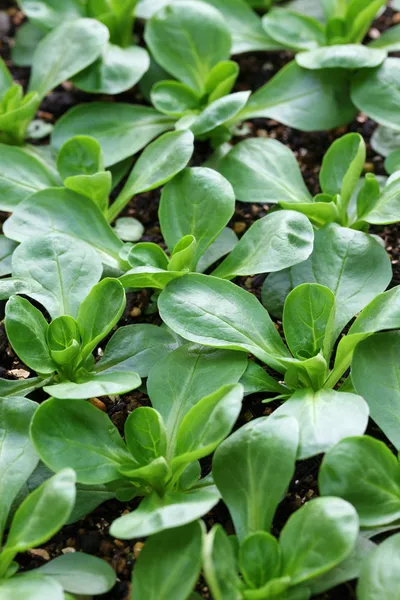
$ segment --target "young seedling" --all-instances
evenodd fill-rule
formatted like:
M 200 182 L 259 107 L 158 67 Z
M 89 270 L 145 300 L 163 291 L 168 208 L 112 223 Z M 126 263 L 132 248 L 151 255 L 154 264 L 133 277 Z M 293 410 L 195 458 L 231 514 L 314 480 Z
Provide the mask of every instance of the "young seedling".
M 71 0 L 67 2 L 50 3 L 45 0 L 19 0 L 19 5 L 29 19 L 17 32 L 16 45 L 13 51 L 13 59 L 16 64 L 30 65 L 32 60 L 32 54 L 39 39 L 66 21 L 85 18 L 95 19 L 107 27 L 109 34 L 109 43 L 105 45 L 101 54 L 95 61 L 76 75 L 73 80 L 75 85 L 86 92 L 108 94 L 118 94 L 133 87 L 141 78 L 148 69 L 150 64 L 150 59 L 146 50 L 133 44 L 132 32 L 134 24 L 135 8 L 138 0 L 91 0 L 85 4 L 79 0 Z
M 43 98 L 53 89 L 63 82 L 93 63 L 101 54 L 107 43 L 109 35 L 106 27 L 101 23 L 92 19 L 80 19 L 61 24 L 44 38 L 37 46 L 32 58 L 32 68 L 27 95 L 23 91 L 22 86 L 14 82 L 11 74 L 2 60 L 0 62 L 0 141 L 9 144 L 22 145 L 28 133 L 29 125 L 34 118 L 37 110 Z M 65 43 L 67 38 L 69 42 L 66 47 Z
M 370 224 L 386 224 L 400 221 L 400 182 L 395 176 L 391 177 L 381 189 L 379 180 L 373 173 L 367 173 L 364 179 L 360 179 L 366 158 L 366 149 L 364 139 L 358 133 L 349 133 L 333 142 L 324 157 L 319 176 L 321 192 L 312 197 L 305 184 L 296 160 L 292 152 L 280 142 L 270 139 L 250 139 L 237 144 L 219 161 L 215 164 L 215 168 L 232 184 L 237 199 L 241 201 L 277 204 L 283 208 L 297 211 L 306 215 L 315 227 L 320 227 L 332 221 L 346 227 L 367 231 Z
M 141 407 L 133 411 L 125 423 L 125 442 L 107 415 L 88 403 L 51 399 L 41 405 L 32 422 L 31 434 L 35 447 L 44 463 L 57 472 L 63 464 L 75 465 L 78 482 L 86 484 L 111 484 L 120 500 L 127 501 L 135 497 L 144 497 L 139 507 L 133 512 L 118 518 L 111 526 L 111 535 L 124 539 L 145 536 L 192 522 L 210 510 L 220 498 L 210 477 L 200 479 L 200 459 L 209 455 L 230 432 L 241 410 L 243 388 L 238 382 L 246 366 L 245 356 L 238 360 L 232 352 L 216 351 L 185 345 L 171 353 L 165 361 L 151 370 L 147 383 L 149 395 L 154 408 Z M 62 437 L 57 433 L 60 426 L 63 431 Z M 171 373 L 175 373 L 173 380 L 169 379 Z M 86 452 L 80 451 L 83 443 Z
M 212 272 L 214 276 L 229 279 L 239 276 L 275 271 L 303 261 L 311 254 L 313 243 L 313 233 L 311 225 L 303 216 L 289 210 L 269 215 L 255 222 L 239 241 L 233 231 L 226 226 L 234 213 L 235 201 L 233 190 L 227 181 L 216 172 L 206 168 L 193 168 L 184 170 L 166 185 L 162 193 L 159 211 L 161 230 L 170 253 L 169 257 L 157 244 L 145 242 L 134 245 L 125 258 L 132 268 L 119 279 L 126 288 L 152 287 L 161 290 L 170 281 L 188 272 L 204 271 L 223 256 L 228 255 Z
M 167 284 L 158 301 L 160 313 L 166 324 L 184 338 L 196 343 L 250 353 L 281 375 L 279 383 L 253 363 L 244 382 L 249 378 L 249 391 L 265 391 L 272 392 L 287 400 L 275 413 L 295 416 L 300 425 L 300 437 L 299 458 L 305 458 L 327 450 L 344 437 L 363 434 L 368 420 L 368 406 L 362 397 L 354 393 L 350 378 L 343 383 L 340 391 L 334 389 L 350 367 L 354 350 L 358 343 L 377 331 L 399 327 L 398 314 L 389 312 L 394 298 L 398 296 L 399 288 L 381 294 L 391 280 L 391 270 L 388 258 L 380 244 L 366 234 L 332 224 L 321 229 L 317 233 L 314 251 L 309 260 L 291 269 L 293 278 L 287 287 L 278 278 L 275 288 L 275 300 L 286 298 L 283 311 L 283 330 L 287 344 L 285 345 L 268 314 L 253 295 L 227 281 L 199 274 L 188 274 Z M 360 314 L 348 331 L 340 340 L 334 356 L 333 349 L 344 327 L 362 309 Z M 264 297 L 273 300 L 273 295 L 264 289 Z
M 39 459 L 30 441 L 29 434 L 30 421 L 37 407 L 36 403 L 24 398 L 15 397 L 12 402 L 4 398 L 0 398 L 0 427 L 2 443 L 2 451 L 0 457 L 0 469 L 1 475 L 0 492 L 0 597 L 12 600 L 27 598 L 34 600 L 49 598 L 53 600 L 65 600 L 64 592 L 73 594 L 68 598 L 75 598 L 75 594 L 103 594 L 112 588 L 116 579 L 113 569 L 104 561 L 92 556 L 79 552 L 60 556 L 36 569 L 18 574 L 19 566 L 15 559 L 18 554 L 42 545 L 58 532 L 68 520 L 74 507 L 76 495 L 75 484 L 75 474 L 72 469 L 64 469 L 48 479 L 25 498 L 14 513 L 11 506 L 37 464 Z M 6 529 L 8 529 L 7 540 L 3 540 Z
M 138 371 L 145 377 L 152 365 L 177 346 L 177 342 L 167 330 L 151 325 L 129 326 L 120 328 L 108 342 L 101 360 L 96 363 L 92 353 L 118 322 L 125 308 L 126 300 L 122 284 L 116 279 L 106 278 L 98 282 L 102 274 L 102 265 L 97 253 L 87 244 L 73 240 L 61 234 L 53 234 L 43 238 L 34 238 L 20 245 L 15 251 L 13 257 L 13 277 L 1 280 L 0 297 L 11 297 L 6 306 L 5 326 L 10 343 L 18 356 L 27 366 L 38 374 L 38 378 L 19 381 L 0 380 L 0 390 L 3 395 L 24 395 L 36 388 L 45 386 L 45 391 L 56 397 L 67 398 L 87 398 L 98 395 L 123 393 L 140 386 Z M 12 294 L 24 294 L 41 303 L 52 318 L 49 324 L 42 313 L 27 300 Z

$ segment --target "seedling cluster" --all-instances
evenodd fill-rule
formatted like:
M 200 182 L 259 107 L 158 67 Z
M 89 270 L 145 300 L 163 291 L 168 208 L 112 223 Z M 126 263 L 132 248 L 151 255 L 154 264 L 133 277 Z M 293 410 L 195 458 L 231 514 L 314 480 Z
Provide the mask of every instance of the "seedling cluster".
M 400 289 L 385 242 L 400 222 L 400 57 L 400 24 L 382 28 L 379 18 L 400 9 L 400 2 L 377 0 L 113 0 L 17 0 L 26 18 L 17 29 L 10 60 L 0 60 L 0 294 L 7 360 L 0 379 L 0 600 L 76 600 L 101 597 L 123 600 L 112 560 L 79 551 L 47 552 L 46 545 L 67 526 L 79 528 L 110 500 L 112 518 L 101 526 L 134 563 L 129 599 L 139 600 L 307 600 L 338 589 L 358 600 L 396 600 L 400 589 L 400 442 Z M 324 157 L 312 166 L 319 179 L 313 183 L 300 158 L 266 119 L 325 139 Z M 262 53 L 269 59 L 284 56 L 286 64 L 257 89 L 246 89 L 240 54 Z M 52 124 L 43 120 L 42 102 L 65 81 L 79 101 Z M 375 127 L 371 143 L 356 131 L 358 111 Z M 300 495 L 301 473 L 313 473 L 315 487 Z M 262 119 L 267 136 L 248 136 L 253 119 Z M 15 64 L 30 73 L 26 87 L 13 78 Z M 141 223 L 137 205 L 152 205 L 150 222 Z M 38 548 L 43 561 L 29 568 L 29 553 Z M 113 419 L 113 406 L 124 405 L 124 420 Z M 371 164 L 371 147 L 387 160 Z M 236 227 L 238 210 L 248 221 Z M 139 540 L 142 552 L 131 551 Z

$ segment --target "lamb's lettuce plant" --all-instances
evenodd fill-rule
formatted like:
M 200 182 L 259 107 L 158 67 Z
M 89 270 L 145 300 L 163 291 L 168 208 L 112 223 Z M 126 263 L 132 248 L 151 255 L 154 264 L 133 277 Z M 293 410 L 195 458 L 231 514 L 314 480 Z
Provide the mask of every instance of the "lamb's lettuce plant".
M 78 0 L 70 0 L 60 3 L 47 0 L 19 0 L 19 5 L 29 19 L 19 30 L 16 37 L 16 45 L 13 52 L 13 57 L 16 64 L 30 65 L 32 60 L 32 52 L 38 42 L 38 38 L 44 37 L 48 32 L 58 27 L 62 22 L 88 18 L 95 19 L 107 27 L 109 34 L 109 42 L 104 47 L 101 54 L 97 60 L 82 70 L 74 77 L 73 82 L 78 88 L 91 93 L 118 94 L 134 86 L 149 68 L 150 60 L 148 53 L 144 48 L 133 44 L 132 32 L 134 23 L 135 8 L 138 0 L 92 0 L 85 2 Z
M 283 330 L 287 344 L 285 345 L 269 316 L 254 296 L 228 281 L 199 274 L 188 274 L 167 284 L 158 301 L 161 316 L 171 329 L 192 342 L 249 353 L 281 375 L 278 382 L 258 365 L 253 365 L 244 381 L 249 380 L 249 391 L 271 392 L 286 400 L 275 413 L 292 415 L 299 421 L 301 438 L 298 456 L 304 458 L 325 451 L 342 438 L 351 435 L 350 429 L 365 431 L 368 419 L 368 407 L 364 399 L 355 393 L 349 378 L 343 382 L 340 391 L 334 389 L 350 367 L 354 350 L 358 343 L 381 329 L 396 329 L 400 326 L 397 312 L 390 312 L 394 294 L 398 294 L 398 289 L 382 293 L 392 278 L 388 257 L 381 245 L 365 233 L 348 230 L 331 223 L 317 232 L 315 249 L 309 260 L 291 269 L 297 276 L 295 286 L 286 298 L 283 311 Z M 359 311 L 362 311 L 345 336 L 341 338 L 334 354 L 333 349 L 344 327 Z M 319 264 L 324 254 L 323 269 Z M 365 262 L 360 262 L 361 255 Z
M 215 600 L 222 600 L 229 597 L 239 600 L 284 599 L 305 599 L 358 575 L 359 565 L 352 558 L 361 551 L 357 541 L 359 528 L 357 514 L 350 503 L 334 497 L 318 498 L 307 503 L 295 512 L 284 526 L 278 540 L 270 533 L 273 517 L 294 473 L 299 433 L 296 420 L 290 417 L 269 417 L 257 419 L 240 428 L 219 446 L 213 457 L 213 477 L 233 520 L 237 538 L 230 539 L 220 525 L 215 525 L 205 539 L 203 553 L 203 566 L 206 579 Z
M 0 469 L 0 595 L 8 600 L 18 600 L 22 598 L 32 600 L 42 600 L 46 598 L 53 600 L 63 600 L 67 597 L 63 592 L 72 594 L 67 598 L 75 598 L 75 594 L 89 595 L 107 593 L 113 586 L 116 579 L 114 571 L 104 560 L 82 553 L 77 553 L 62 555 L 36 569 L 19 573 L 19 566 L 15 559 L 17 555 L 45 543 L 66 524 L 72 512 L 76 499 L 75 475 L 72 469 L 64 469 L 48 479 L 27 496 L 14 512 L 13 504 L 19 492 L 35 468 L 39 459 L 30 440 L 29 433 L 30 421 L 37 407 L 36 403 L 24 398 L 15 397 L 12 402 L 6 398 L 0 398 L 0 424 L 1 438 Z M 8 529 L 6 541 L 2 538 Z
M 357 587 L 357 596 L 359 600 L 372 600 L 375 598 L 382 598 L 382 600 L 389 600 L 394 597 L 397 592 L 398 588 L 397 574 L 400 567 L 400 534 L 396 534 L 383 541 L 378 547 L 373 550 L 363 564 L 360 575 Z
M 146 377 L 153 363 L 177 345 L 174 338 L 168 331 L 151 325 L 121 327 L 108 342 L 101 360 L 96 363 L 92 353 L 118 322 L 125 308 L 126 298 L 122 284 L 116 279 L 106 278 L 99 281 L 102 274 L 102 263 L 93 249 L 85 243 L 72 240 L 60 234 L 54 234 L 43 238 L 34 238 L 20 245 L 13 254 L 13 277 L 1 280 L 0 292 L 2 297 L 11 297 L 6 306 L 5 326 L 10 343 L 17 355 L 27 366 L 38 374 L 38 378 L 16 381 L 0 380 L 0 387 L 3 395 L 25 395 L 35 388 L 45 386 L 45 391 L 54 396 L 65 398 L 87 398 L 98 395 L 123 393 L 137 387 L 141 384 L 136 368 Z M 50 325 L 41 312 L 26 299 L 14 294 L 24 294 L 41 303 L 51 317 Z
M 272 139 L 248 139 L 236 145 L 213 165 L 232 184 L 237 199 L 241 201 L 277 204 L 283 208 L 297 211 L 306 215 L 316 228 L 332 222 L 355 229 L 367 231 L 370 224 L 381 225 L 400 221 L 400 184 L 397 177 L 392 177 L 381 187 L 382 181 L 372 173 L 368 173 L 360 180 L 366 159 L 366 147 L 363 139 L 358 133 L 349 133 L 334 141 L 324 156 L 319 176 L 321 192 L 313 197 L 307 189 L 295 157 L 289 148 L 280 142 Z M 397 164 L 392 164 L 395 172 Z
M 78 482 L 91 485 L 95 484 L 112 483 L 118 498 L 124 502 L 139 496 L 144 498 L 136 510 L 117 519 L 111 526 L 111 535 L 124 539 L 145 536 L 192 522 L 210 510 L 220 499 L 210 476 L 200 479 L 199 459 L 209 455 L 230 432 L 240 412 L 244 388 L 238 382 L 246 367 L 247 361 L 245 356 L 227 351 L 212 350 L 185 344 L 170 354 L 150 371 L 147 387 L 153 407 L 141 407 L 133 411 L 125 423 L 125 442 L 107 416 L 89 403 L 50 399 L 40 406 L 32 422 L 31 434 L 35 447 L 44 463 L 55 472 L 61 469 L 61 463 L 75 466 Z M 86 450 L 82 454 L 82 443 Z
M 221 175 L 207 168 L 190 168 L 184 170 L 165 186 L 162 193 L 159 211 L 161 230 L 170 252 L 170 257 L 155 243 L 146 242 L 135 244 L 128 253 L 126 259 L 132 268 L 119 279 L 127 289 L 146 287 L 163 289 L 168 282 L 190 271 L 203 271 L 229 252 L 229 256 L 211 272 L 217 277 L 231 279 L 237 276 L 276 271 L 303 261 L 311 254 L 313 245 L 313 230 L 307 219 L 302 215 L 289 211 L 269 215 L 255 222 L 238 242 L 233 230 L 225 228 L 235 211 L 235 197 L 231 186 Z
M 37 110 L 43 98 L 53 89 L 61 83 L 77 74 L 98 59 L 107 43 L 109 35 L 107 28 L 101 23 L 93 19 L 81 19 L 61 24 L 44 38 L 37 46 L 32 58 L 32 69 L 27 93 L 25 96 L 21 85 L 14 82 L 11 74 L 2 60 L 0 62 L 0 141 L 9 144 L 22 145 L 26 136 L 29 135 L 29 125 L 34 118 Z

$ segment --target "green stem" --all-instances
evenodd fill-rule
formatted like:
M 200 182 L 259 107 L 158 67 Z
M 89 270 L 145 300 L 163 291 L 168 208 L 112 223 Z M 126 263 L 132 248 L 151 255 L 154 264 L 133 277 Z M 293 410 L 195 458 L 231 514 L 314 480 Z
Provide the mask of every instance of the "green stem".
M 112 205 L 108 208 L 107 213 L 107 219 L 110 224 L 120 213 L 124 209 L 131 199 L 132 195 L 128 188 L 126 191 L 124 187 Z

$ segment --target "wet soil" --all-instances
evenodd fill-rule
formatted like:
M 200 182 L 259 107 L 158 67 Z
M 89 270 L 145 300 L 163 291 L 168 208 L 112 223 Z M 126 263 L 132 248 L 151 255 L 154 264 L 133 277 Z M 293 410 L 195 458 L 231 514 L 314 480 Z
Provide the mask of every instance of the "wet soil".
M 77 551 L 84 551 L 101 557 L 108 561 L 117 572 L 118 582 L 111 592 L 100 597 L 106 600 L 128 600 L 130 593 L 130 579 L 135 560 L 143 546 L 143 540 L 122 541 L 109 537 L 108 530 L 110 523 L 124 512 L 135 507 L 135 501 L 127 505 L 109 500 L 84 519 L 65 527 L 48 543 L 17 558 L 23 569 L 29 570 L 62 553 Z M 285 143 L 295 154 L 307 185 L 313 194 L 319 191 L 318 176 L 322 158 L 331 143 L 346 132 L 359 132 L 367 142 L 367 158 L 365 170 L 380 175 L 385 175 L 382 158 L 373 151 L 368 142 L 377 124 L 360 113 L 348 126 L 325 132 L 306 133 L 290 128 L 270 119 L 255 119 L 242 125 L 242 135 L 233 138 L 234 144 L 246 137 L 270 137 Z M 277 536 L 288 518 L 293 512 L 318 493 L 317 477 L 321 458 L 316 457 L 298 463 L 294 477 L 287 493 L 279 507 L 273 523 L 273 533 Z M 255 90 L 267 81 L 293 57 L 289 52 L 277 53 L 254 53 L 234 57 L 239 63 L 241 72 L 235 91 L 248 89 Z M 29 69 L 16 67 L 12 64 L 10 50 L 16 30 L 25 18 L 12 1 L 0 0 L 0 52 L 18 82 L 26 86 L 29 76 Z M 138 196 L 127 207 L 125 213 L 140 220 L 146 229 L 142 240 L 163 244 L 157 215 L 160 192 L 156 190 Z M 41 105 L 38 117 L 52 124 L 69 109 L 77 104 L 99 98 L 80 92 L 67 83 L 50 93 Z M 148 397 L 138 390 L 115 399 L 102 398 L 98 406 L 106 411 L 121 433 L 125 421 L 130 412 L 139 406 L 149 404 Z M 144 290 L 139 293 L 129 294 L 126 310 L 118 326 L 146 322 L 160 324 L 159 316 L 151 310 L 151 290 Z M 393 270 L 392 286 L 400 284 L 400 226 L 377 227 L 374 232 L 382 237 L 392 262 Z M 231 226 L 241 236 L 254 221 L 266 215 L 270 207 L 264 205 L 238 202 Z M 22 376 L 18 369 L 25 369 L 8 345 L 2 324 L 0 330 L 0 376 L 10 378 Z M 262 404 L 265 395 L 254 395 L 246 398 L 237 426 L 259 416 L 269 414 L 278 406 L 277 402 Z M 222 523 L 230 534 L 233 530 L 226 507 L 221 503 L 203 518 L 208 528 L 217 522 Z M 319 596 L 319 600 L 350 600 L 356 597 L 354 582 L 349 582 Z M 400 14 L 388 9 L 375 23 L 369 35 L 373 37 L 390 26 L 400 22 Z M 135 88 L 117 97 L 104 97 L 99 99 L 112 102 L 144 103 L 139 89 Z M 265 275 L 260 275 L 252 278 L 240 278 L 237 283 L 259 297 Z M 191 165 L 202 165 L 212 151 L 207 143 L 197 143 Z M 201 579 L 196 589 L 204 599 L 211 598 L 205 582 Z M 367 433 L 386 441 L 381 431 L 371 422 Z M 209 472 L 211 462 L 209 457 L 203 464 L 204 473 Z M 45 396 L 37 391 L 34 399 L 40 402 Z M 3 317 L 4 303 L 0 303 L 0 317 Z M 0 213 L 0 222 L 8 216 Z M 138 23 L 138 36 L 142 31 Z

